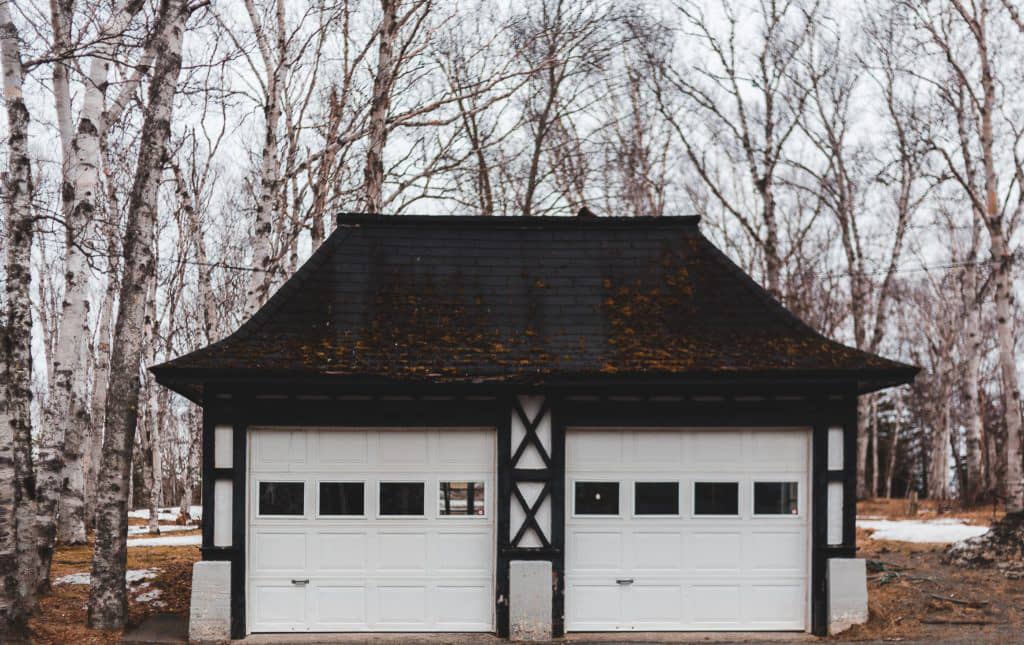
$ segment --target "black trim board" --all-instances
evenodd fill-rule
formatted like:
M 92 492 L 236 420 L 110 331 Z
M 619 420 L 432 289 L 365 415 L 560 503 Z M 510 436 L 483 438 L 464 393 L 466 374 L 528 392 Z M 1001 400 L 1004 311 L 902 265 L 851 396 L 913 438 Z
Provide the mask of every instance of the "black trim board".
M 234 555 L 231 568 L 231 634 L 233 638 L 244 638 L 246 634 L 246 549 L 247 531 L 246 520 L 248 432 L 245 418 L 241 417 L 233 424 L 233 468 L 234 474 L 232 496 L 232 543 L 234 547 Z

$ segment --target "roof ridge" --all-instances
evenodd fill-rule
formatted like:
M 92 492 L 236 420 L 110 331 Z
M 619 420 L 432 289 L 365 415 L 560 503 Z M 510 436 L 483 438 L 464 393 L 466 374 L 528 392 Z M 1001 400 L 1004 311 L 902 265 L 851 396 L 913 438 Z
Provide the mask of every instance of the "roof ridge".
M 343 212 L 338 214 L 336 221 L 338 228 L 362 226 L 445 226 L 495 228 L 551 228 L 582 229 L 696 227 L 701 219 L 699 215 L 644 216 L 601 216 L 597 217 L 498 215 L 494 216 L 476 215 L 438 215 L 416 214 L 404 215 Z

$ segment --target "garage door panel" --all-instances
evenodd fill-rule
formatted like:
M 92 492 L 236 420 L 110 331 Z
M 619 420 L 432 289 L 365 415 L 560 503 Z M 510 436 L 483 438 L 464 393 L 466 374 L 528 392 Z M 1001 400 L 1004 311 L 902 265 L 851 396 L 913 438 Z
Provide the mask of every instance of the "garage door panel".
M 487 627 L 488 623 L 480 618 L 489 615 L 491 597 L 489 593 L 489 585 L 478 584 L 464 585 L 453 585 L 437 585 L 433 591 L 433 596 L 436 600 L 438 626 L 455 630 L 471 627 L 482 628 Z
M 738 572 L 741 566 L 742 552 L 741 546 L 742 538 L 739 530 L 735 531 L 694 531 L 690 536 L 688 551 L 691 555 L 691 560 L 694 564 L 694 570 L 698 572 Z
M 306 599 L 306 587 L 276 584 L 259 584 L 254 587 L 253 602 L 259 618 L 259 626 L 287 630 L 302 629 L 306 621 L 305 611 Z
M 408 625 L 412 626 L 421 625 L 427 622 L 427 585 L 417 586 L 395 585 L 378 585 L 376 596 L 378 603 L 378 623 L 391 626 Z
M 629 616 L 636 625 L 650 628 L 654 625 L 670 625 L 678 622 L 680 617 L 683 605 L 684 591 L 682 585 L 633 585 L 623 591 L 624 615 Z
M 382 431 L 377 434 L 377 448 L 376 463 L 383 465 L 424 465 L 429 463 L 428 433 L 421 431 Z
M 318 543 L 317 560 L 315 570 L 323 573 L 342 572 L 355 573 L 365 571 L 368 556 L 367 545 L 367 535 L 363 532 L 319 532 L 316 537 Z
M 741 586 L 737 585 L 693 585 L 691 595 L 693 623 L 702 626 L 733 626 L 739 624 L 741 613 Z
M 307 566 L 307 534 L 303 531 L 283 531 L 263 530 L 258 532 L 255 541 L 256 547 L 256 560 L 254 570 L 255 574 L 268 573 L 294 572 L 299 573 L 306 571 Z
M 574 620 L 583 626 L 592 625 L 617 625 L 621 617 L 621 588 L 613 584 L 577 584 L 571 586 L 569 590 L 569 596 L 571 600 L 571 606 L 570 610 Z
M 570 554 L 573 564 L 573 569 L 584 572 L 591 571 L 618 571 L 622 565 L 622 550 L 623 534 L 615 532 L 588 531 L 584 529 L 574 531 Z
M 317 463 L 323 465 L 334 465 L 338 464 L 355 465 L 368 463 L 369 455 L 369 448 L 367 434 L 361 431 L 343 432 L 317 431 L 315 433 L 317 444 L 315 453 Z
M 683 536 L 681 532 L 637 532 L 633 534 L 631 552 L 633 556 L 633 568 L 639 571 L 648 570 L 660 573 L 677 573 L 681 571 L 683 560 Z
M 377 534 L 376 542 L 378 553 L 377 568 L 383 571 L 425 572 L 427 560 L 427 536 L 425 532 L 390 532 L 382 531 Z
M 366 585 L 325 585 L 321 584 L 312 589 L 315 607 L 315 624 L 319 627 L 326 629 L 361 627 L 367 624 L 367 612 L 368 597 Z
M 437 460 L 439 464 L 454 465 L 473 465 L 477 467 L 482 464 L 489 466 L 493 464 L 493 441 L 487 435 L 479 434 L 470 434 L 458 431 L 443 430 L 438 432 L 437 447 Z M 488 467 L 488 472 L 492 471 Z
M 255 444 L 253 470 L 262 470 L 271 469 L 286 472 L 300 468 L 306 464 L 306 433 L 301 431 L 285 430 L 264 430 L 253 434 Z
M 449 532 L 439 533 L 435 545 L 437 569 L 444 572 L 471 573 L 485 574 L 491 569 L 488 565 L 492 548 L 492 537 L 489 531 L 481 531 L 472 533 L 458 532 Z
M 720 467 L 734 466 L 740 464 L 743 458 L 743 448 L 742 433 L 718 432 L 695 432 L 687 434 L 687 452 L 690 459 L 690 465 L 697 469 L 716 469 Z
M 683 436 L 677 433 L 636 432 L 633 437 L 635 464 L 653 464 L 676 465 L 681 464 L 683 460 Z
M 803 625 L 803 587 L 797 580 L 788 585 L 752 585 L 746 589 L 747 600 L 744 604 L 748 612 L 748 618 L 751 622 L 778 629 L 801 629 Z
M 594 432 L 592 433 L 583 433 L 579 436 L 570 435 L 567 439 L 567 458 L 571 465 L 584 469 L 594 469 L 604 465 L 622 464 L 623 454 L 623 436 L 617 433 Z
M 802 472 L 806 467 L 806 435 L 798 432 L 788 433 L 764 433 L 754 432 L 750 434 L 751 462 L 757 464 L 758 468 L 770 471 L 776 470 Z
M 749 568 L 755 571 L 782 574 L 799 574 L 804 570 L 807 553 L 806 535 L 796 528 L 786 531 L 753 531 L 745 536 L 745 550 L 749 558 Z

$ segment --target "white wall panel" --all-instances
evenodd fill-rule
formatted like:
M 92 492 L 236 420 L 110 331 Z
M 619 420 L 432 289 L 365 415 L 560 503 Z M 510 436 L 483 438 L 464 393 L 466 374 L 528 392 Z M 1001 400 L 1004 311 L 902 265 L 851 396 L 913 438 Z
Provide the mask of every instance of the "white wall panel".
M 231 480 L 215 480 L 214 487 L 214 507 L 215 511 L 213 535 L 214 547 L 232 547 L 233 525 L 233 516 L 232 512 L 233 506 L 233 484 Z

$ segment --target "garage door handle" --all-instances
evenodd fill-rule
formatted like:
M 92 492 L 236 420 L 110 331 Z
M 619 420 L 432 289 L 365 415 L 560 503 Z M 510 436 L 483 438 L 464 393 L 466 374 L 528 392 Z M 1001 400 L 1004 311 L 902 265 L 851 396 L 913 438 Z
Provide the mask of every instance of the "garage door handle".
M 629 585 L 634 583 L 634 579 L 630 578 L 626 579 L 616 579 L 616 583 L 620 585 Z
M 293 579 L 292 578 L 291 583 L 295 585 L 299 585 L 303 586 L 308 584 L 309 583 L 309 579 Z

